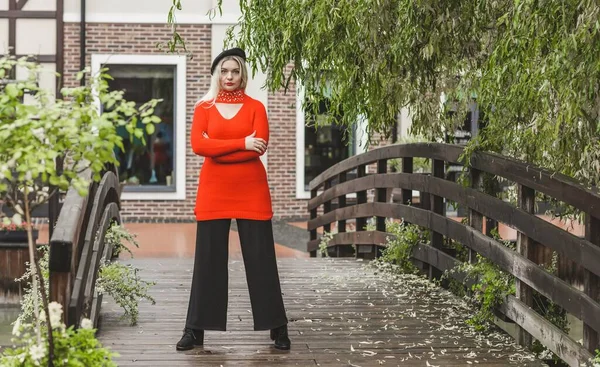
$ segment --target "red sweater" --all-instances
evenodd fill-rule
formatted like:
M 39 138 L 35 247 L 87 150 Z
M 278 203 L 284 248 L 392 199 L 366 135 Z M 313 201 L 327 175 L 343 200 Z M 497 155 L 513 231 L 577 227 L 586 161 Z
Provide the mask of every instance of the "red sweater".
M 195 107 L 191 131 L 191 145 L 195 154 L 206 157 L 200 172 L 195 210 L 197 221 L 233 218 L 259 220 L 268 220 L 273 217 L 271 200 L 266 171 L 257 152 L 245 150 L 245 137 L 256 131 L 255 138 L 261 138 L 268 142 L 269 130 L 266 109 L 260 101 L 244 96 L 243 106 L 232 119 L 226 119 L 221 115 L 216 106 L 204 102 Z M 209 138 L 202 137 L 205 131 Z

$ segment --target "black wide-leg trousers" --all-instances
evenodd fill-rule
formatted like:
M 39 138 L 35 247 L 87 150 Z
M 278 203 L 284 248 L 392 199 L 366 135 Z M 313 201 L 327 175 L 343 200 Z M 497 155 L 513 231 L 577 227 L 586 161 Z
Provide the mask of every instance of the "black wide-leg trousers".
M 185 327 L 197 330 L 226 330 L 228 294 L 228 242 L 231 219 L 221 219 L 197 222 L 196 250 L 191 292 Z M 249 291 L 255 330 L 268 330 L 287 324 L 287 320 L 282 297 L 275 253 L 272 224 L 270 220 L 265 221 L 237 219 L 237 224 Z

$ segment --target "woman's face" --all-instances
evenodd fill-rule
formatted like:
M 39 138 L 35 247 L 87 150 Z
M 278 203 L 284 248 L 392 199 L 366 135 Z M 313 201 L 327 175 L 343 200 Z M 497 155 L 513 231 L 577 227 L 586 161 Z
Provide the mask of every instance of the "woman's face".
M 231 59 L 223 62 L 220 72 L 220 86 L 222 90 L 229 91 L 233 91 L 237 90 L 240 86 L 242 80 L 240 67 L 235 60 Z

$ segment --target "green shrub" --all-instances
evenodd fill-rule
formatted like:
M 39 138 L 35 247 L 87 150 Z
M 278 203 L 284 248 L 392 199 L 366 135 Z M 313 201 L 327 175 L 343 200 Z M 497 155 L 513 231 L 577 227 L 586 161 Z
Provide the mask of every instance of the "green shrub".
M 95 336 L 96 331 L 93 327 L 91 320 L 87 319 L 82 320 L 81 327 L 76 329 L 72 327 L 67 328 L 62 322 L 62 305 L 52 301 L 49 305 L 49 316 L 52 326 L 52 333 L 54 345 L 54 351 L 53 366 L 58 367 L 114 367 L 118 365 L 111 360 L 117 355 L 101 345 Z M 43 331 L 38 342 L 34 323 L 21 323 L 18 319 L 13 328 L 13 343 L 19 347 L 5 349 L 0 357 L 0 367 L 34 367 L 47 366 L 50 358 L 48 348 L 46 316 L 42 311 L 40 315 Z
M 96 288 L 99 293 L 108 293 L 124 311 L 123 318 L 127 318 L 132 326 L 137 323 L 139 313 L 138 308 L 140 300 L 145 299 L 149 301 L 154 305 L 155 301 L 148 293 L 149 288 L 157 283 L 153 282 L 142 281 L 138 275 L 138 269 L 130 265 L 125 265 L 117 262 L 101 265 L 99 276 L 96 283 Z
M 105 238 L 106 245 L 112 245 L 112 256 L 117 257 L 124 251 L 128 252 L 133 258 L 133 254 L 129 247 L 125 243 L 125 241 L 139 249 L 139 244 L 136 239 L 136 235 L 131 233 L 122 226 L 117 223 L 113 221 L 110 226 L 106 233 Z
M 390 234 L 387 239 L 386 247 L 382 252 L 381 260 L 393 264 L 398 265 L 402 272 L 416 274 L 418 270 L 411 260 L 413 248 L 421 243 L 429 243 L 430 231 L 413 224 L 408 224 L 404 221 L 400 222 L 389 220 L 386 224 L 386 232 Z
M 335 234 L 334 232 L 329 232 L 325 231 L 321 237 L 320 239 L 319 246 L 319 252 L 322 256 L 323 257 L 329 257 L 328 249 L 328 245 L 331 240 L 332 240 Z

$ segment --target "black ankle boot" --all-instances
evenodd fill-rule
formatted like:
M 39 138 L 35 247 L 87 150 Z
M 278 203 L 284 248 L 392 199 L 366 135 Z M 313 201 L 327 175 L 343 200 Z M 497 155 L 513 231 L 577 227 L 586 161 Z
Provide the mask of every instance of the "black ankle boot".
M 290 350 L 291 342 L 289 338 L 288 333 L 287 324 L 274 329 L 271 329 L 270 334 L 271 340 L 274 340 L 274 348 L 282 350 Z
M 199 346 L 203 345 L 204 335 L 204 330 L 194 330 L 189 328 L 185 328 L 184 333 L 182 337 L 176 346 L 176 350 L 181 351 L 189 350 L 194 348 L 195 346 Z

